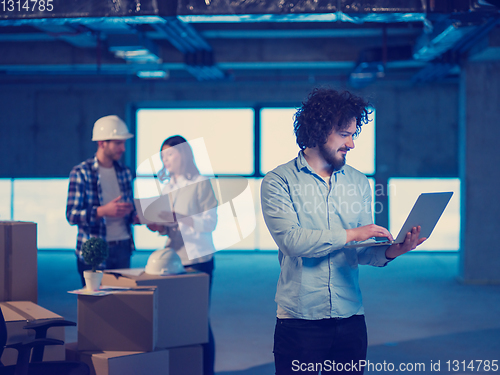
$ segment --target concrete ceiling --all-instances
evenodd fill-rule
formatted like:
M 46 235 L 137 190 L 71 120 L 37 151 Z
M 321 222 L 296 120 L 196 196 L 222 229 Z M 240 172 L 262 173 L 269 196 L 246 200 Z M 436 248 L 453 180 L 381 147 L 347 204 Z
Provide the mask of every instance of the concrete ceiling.
M 28 1 L 10 0 L 0 4 L 0 82 L 61 82 L 109 79 L 189 81 L 226 80 L 234 81 L 319 80 L 330 79 L 349 80 L 351 85 L 361 87 L 378 80 L 425 82 L 452 79 L 460 73 L 460 65 L 465 59 L 484 60 L 500 60 L 500 16 L 498 1 L 468 0 L 436 2 L 432 0 L 377 0 L 357 2 L 342 0 L 267 1 L 251 0 L 162 0 L 93 0 L 82 3 L 75 0 L 44 0 L 47 6 L 52 5 L 52 11 L 42 10 L 36 0 L 31 0 L 32 10 L 24 6 Z

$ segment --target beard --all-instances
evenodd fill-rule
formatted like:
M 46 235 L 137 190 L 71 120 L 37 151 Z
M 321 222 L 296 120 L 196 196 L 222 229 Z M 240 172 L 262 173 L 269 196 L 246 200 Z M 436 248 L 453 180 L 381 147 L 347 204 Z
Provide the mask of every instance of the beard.
M 338 150 L 347 151 L 349 150 L 346 148 L 341 148 L 337 150 L 333 151 L 327 148 L 325 144 L 317 146 L 321 155 L 328 164 L 331 165 L 334 171 L 338 171 L 345 165 L 346 161 L 346 154 L 337 154 Z
M 104 151 L 104 153 L 105 155 L 112 160 L 117 161 L 119 161 L 121 158 L 123 154 L 123 152 L 119 151 L 114 151 L 110 149 L 108 149 Z

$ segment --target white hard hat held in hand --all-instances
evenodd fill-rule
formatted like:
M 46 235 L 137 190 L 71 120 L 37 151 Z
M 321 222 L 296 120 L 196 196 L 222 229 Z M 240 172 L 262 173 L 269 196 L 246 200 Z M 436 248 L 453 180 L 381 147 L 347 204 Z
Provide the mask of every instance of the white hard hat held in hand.
M 128 129 L 125 123 L 117 116 L 113 115 L 109 115 L 101 118 L 96 121 L 93 128 L 93 134 L 92 141 L 124 140 L 132 138 L 133 134 L 129 133 Z
M 154 251 L 149 257 L 145 269 L 146 274 L 157 275 L 169 275 L 185 273 L 186 272 L 179 256 L 172 248 L 165 248 Z

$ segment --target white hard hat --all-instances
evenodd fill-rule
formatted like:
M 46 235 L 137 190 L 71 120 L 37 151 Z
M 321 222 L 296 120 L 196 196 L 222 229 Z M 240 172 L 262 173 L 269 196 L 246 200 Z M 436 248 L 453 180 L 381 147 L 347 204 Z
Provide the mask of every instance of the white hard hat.
M 154 251 L 149 257 L 145 269 L 146 274 L 157 275 L 168 275 L 185 273 L 186 272 L 179 256 L 173 249 L 169 248 L 165 248 Z
M 122 140 L 125 140 L 133 137 L 133 135 L 129 133 L 126 124 L 117 116 L 113 115 L 109 115 L 101 118 L 96 121 L 93 128 L 93 134 L 92 141 Z

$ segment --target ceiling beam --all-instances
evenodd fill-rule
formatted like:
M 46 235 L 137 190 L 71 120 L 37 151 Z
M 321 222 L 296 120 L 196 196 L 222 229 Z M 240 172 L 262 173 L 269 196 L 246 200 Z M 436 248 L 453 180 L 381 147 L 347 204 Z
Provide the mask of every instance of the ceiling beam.
M 383 33 L 383 28 L 378 28 L 342 29 L 340 28 L 332 29 L 295 30 L 291 28 L 287 30 L 277 30 L 273 29 L 267 30 L 206 30 L 199 33 L 204 37 L 210 39 L 220 38 L 227 39 L 266 39 L 309 38 L 353 38 L 376 37 L 382 37 Z M 416 36 L 420 34 L 421 30 L 417 28 L 387 28 L 387 36 Z

